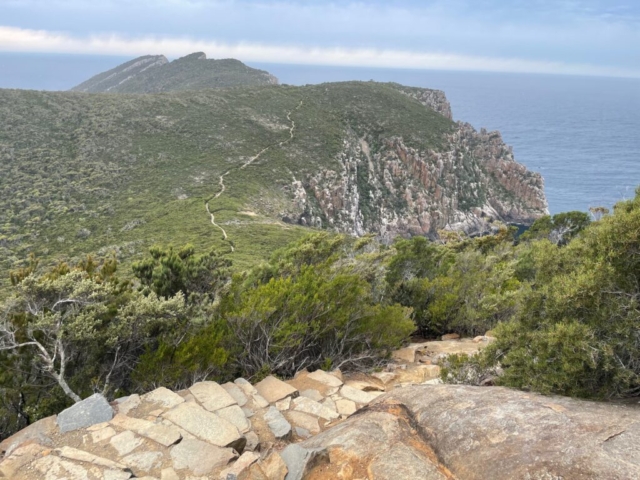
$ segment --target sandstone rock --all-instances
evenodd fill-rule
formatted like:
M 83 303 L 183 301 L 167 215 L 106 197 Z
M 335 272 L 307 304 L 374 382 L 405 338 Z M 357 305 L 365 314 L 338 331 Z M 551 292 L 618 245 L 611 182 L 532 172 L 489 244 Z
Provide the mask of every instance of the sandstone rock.
M 440 378 L 436 378 L 434 379 L 433 379 L 423 382 L 424 385 L 439 385 L 444 383 Z
M 141 399 L 140 395 L 136 394 L 132 394 L 132 395 L 118 399 L 116 401 L 117 412 L 123 414 L 128 414 L 132 410 L 138 407 L 141 403 Z
M 289 396 L 294 397 L 298 396 L 298 390 L 290 385 L 272 376 L 270 375 L 254 386 L 258 392 L 267 402 L 272 403 L 283 399 Z
M 250 466 L 257 461 L 260 457 L 259 455 L 252 452 L 245 452 L 239 457 L 237 461 L 227 468 L 222 471 L 219 476 L 220 480 L 238 480 L 238 477 L 244 472 L 249 469 Z
M 286 464 L 278 452 L 273 452 L 267 456 L 260 464 L 261 469 L 269 480 L 284 480 L 288 472 L 288 469 Z
M 235 426 L 226 420 L 208 411 L 193 403 L 185 402 L 164 413 L 163 417 L 198 438 L 212 444 L 221 447 L 230 447 L 235 448 L 241 452 L 246 442 L 246 441 Z
M 291 397 L 288 397 L 284 399 L 277 402 L 275 402 L 275 405 L 278 410 L 283 411 L 289 410 L 291 403 Z
M 251 398 L 254 404 L 259 408 L 265 408 L 269 406 L 269 402 L 263 397 L 260 394 L 256 393 L 251 396 Z
M 123 456 L 129 454 L 143 443 L 143 440 L 132 432 L 128 430 L 114 436 L 110 440 L 110 445 L 117 451 L 119 456 Z
M 37 421 L 11 436 L 0 442 L 0 456 L 3 455 L 7 456 L 11 454 L 13 450 L 22 444 L 30 441 L 34 441 L 41 445 L 46 446 L 51 445 L 51 437 L 57 429 L 56 416 L 50 416 Z
M 133 418 L 118 414 L 112 419 L 111 424 L 118 427 L 126 430 L 130 430 L 138 434 L 166 447 L 173 445 L 181 440 L 182 435 L 178 429 L 174 426 L 170 426 L 152 422 L 141 419 Z
M 297 444 L 290 444 L 279 454 L 286 465 L 288 472 L 286 476 L 286 480 L 302 480 L 306 474 L 312 471 L 312 469 L 321 464 L 328 463 L 328 454 L 324 448 L 312 449 L 314 448 L 305 448 Z
M 318 421 L 317 417 L 304 413 L 297 411 L 290 411 L 286 413 L 286 417 L 294 427 L 299 427 L 304 429 L 308 431 L 312 434 L 318 434 L 321 430 Z
M 71 460 L 73 460 L 111 469 L 118 470 L 126 470 L 126 465 L 106 458 L 100 457 L 91 453 L 67 446 L 64 446 L 55 450 L 59 456 Z
M 237 385 L 228 381 L 227 383 L 221 385 L 227 392 L 236 402 L 242 408 L 248 402 L 248 398 L 244 391 Z
M 371 374 L 372 377 L 379 379 L 382 383 L 386 385 L 395 379 L 396 375 L 395 373 L 391 372 L 376 372 Z
M 227 448 L 222 448 L 197 440 L 193 440 L 185 439 L 171 449 L 170 454 L 173 464 L 174 470 L 187 470 L 195 475 L 208 475 L 215 469 L 226 466 L 229 462 L 238 457 L 233 449 Z
M 415 449 L 410 449 L 403 445 L 397 445 L 392 447 L 387 451 L 382 454 L 377 455 L 371 463 L 368 470 L 373 478 L 382 480 L 386 479 L 390 480 L 401 479 L 434 479 L 449 480 L 428 457 Z
M 176 393 L 164 387 L 160 387 L 142 396 L 143 400 L 157 404 L 167 409 L 172 408 L 180 404 L 185 402 L 185 399 Z
M 190 392 L 205 409 L 211 412 L 236 404 L 235 399 L 223 388 L 215 382 L 207 381 L 203 381 L 195 384 L 189 388 Z
M 108 421 L 112 419 L 114 413 L 112 408 L 104 397 L 99 394 L 95 394 L 66 409 L 59 414 L 56 420 L 61 433 L 67 432 L 90 426 L 99 423 Z
M 244 413 L 242 409 L 237 405 L 233 405 L 216 411 L 215 414 L 228 421 L 235 426 L 241 433 L 245 433 L 249 431 L 251 427 L 251 425 Z
M 335 402 L 336 403 L 337 410 L 340 415 L 344 415 L 348 416 L 354 414 L 357 408 L 356 405 L 353 401 L 346 399 L 342 399 Z
M 300 391 L 300 396 L 308 398 L 317 402 L 321 402 L 324 398 L 320 393 L 318 390 L 312 389 L 305 389 L 307 390 Z
M 321 402 L 320 402 L 323 406 L 337 413 L 337 407 L 335 401 L 331 398 L 326 398 Z
M 163 453 L 155 451 L 151 451 L 149 452 L 132 453 L 122 458 L 121 461 L 132 469 L 137 476 L 139 476 L 139 472 L 147 473 L 154 469 L 158 468 L 162 465 Z
M 180 480 L 178 475 L 174 469 L 172 468 L 166 468 L 161 471 L 161 479 L 159 480 Z
M 291 426 L 284 416 L 275 407 L 271 407 L 264 413 L 264 418 L 276 439 L 286 439 L 290 437 L 291 433 Z
M 301 396 L 293 400 L 293 410 L 300 412 L 307 413 L 324 419 L 330 421 L 338 418 L 340 416 L 335 412 L 317 402 L 306 397 Z
M 451 333 L 451 334 L 442 335 L 441 340 L 445 341 L 450 340 L 455 340 L 460 339 L 460 335 L 455 333 Z
M 235 380 L 234 379 L 234 384 L 236 384 L 248 397 L 259 392 L 253 386 L 252 384 L 245 379 L 243 378 L 239 378 Z
M 87 469 L 84 466 L 65 460 L 53 455 L 49 455 L 38 459 L 30 466 L 42 474 L 38 477 L 48 480 L 85 480 L 89 478 Z M 125 479 L 131 477 L 131 474 L 126 474 Z M 24 476 L 21 478 L 30 478 Z
M 22 467 L 31 463 L 38 458 L 41 454 L 48 449 L 32 440 L 15 447 L 12 452 L 4 457 L 0 462 L 0 478 L 9 478 L 7 479 L 17 478 L 17 473 Z
M 116 431 L 112 428 L 108 426 L 91 432 L 92 443 L 98 443 L 105 440 L 109 439 L 116 435 Z
M 345 398 L 359 404 L 367 404 L 377 398 L 382 392 L 365 392 L 354 388 L 347 385 L 344 385 L 340 390 L 340 395 Z
M 255 432 L 251 431 L 249 431 L 245 436 L 247 442 L 245 448 L 246 451 L 255 451 L 260 449 L 260 440 L 258 436 Z
M 308 374 L 308 378 L 324 384 L 331 387 L 339 387 L 343 384 L 342 380 L 335 375 L 333 375 L 322 370 L 317 370 Z
M 392 358 L 399 362 L 414 363 L 415 361 L 416 351 L 412 348 L 403 348 L 392 353 Z
M 384 392 L 386 388 L 382 385 L 378 384 L 371 381 L 357 380 L 349 380 L 344 384 L 351 387 L 367 392 Z

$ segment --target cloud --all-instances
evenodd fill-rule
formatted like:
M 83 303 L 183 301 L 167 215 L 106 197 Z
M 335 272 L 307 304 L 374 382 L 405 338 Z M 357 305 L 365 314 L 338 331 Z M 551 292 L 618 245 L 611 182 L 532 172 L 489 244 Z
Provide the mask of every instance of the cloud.
M 640 69 L 630 69 L 595 65 L 484 56 L 461 55 L 454 53 L 397 49 L 318 47 L 239 42 L 231 43 L 174 36 L 151 36 L 133 37 L 116 34 L 104 34 L 85 36 L 75 36 L 65 33 L 0 26 L 0 51 L 87 54 L 131 56 L 150 54 L 164 54 L 170 57 L 177 57 L 196 51 L 203 51 L 211 58 L 237 58 L 244 61 L 275 63 L 422 69 L 534 73 L 611 76 L 640 78 Z

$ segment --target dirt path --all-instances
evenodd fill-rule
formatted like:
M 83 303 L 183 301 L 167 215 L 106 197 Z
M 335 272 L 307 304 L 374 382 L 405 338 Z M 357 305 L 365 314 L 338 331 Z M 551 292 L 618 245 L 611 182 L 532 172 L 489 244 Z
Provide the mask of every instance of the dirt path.
M 290 137 L 276 144 L 270 145 L 264 148 L 238 168 L 242 170 L 256 161 L 267 151 L 274 147 L 281 147 L 289 143 L 294 139 L 295 125 L 295 121 L 291 119 L 291 115 L 296 111 L 300 109 L 304 102 L 301 100 L 297 107 L 287 113 L 287 118 L 291 124 L 289 129 Z M 219 181 L 220 189 L 217 194 L 205 201 L 205 208 L 207 213 L 210 217 L 211 224 L 221 230 L 223 234 L 223 239 L 230 243 L 231 252 L 236 251 L 226 232 L 223 227 L 216 223 L 214 214 L 210 210 L 210 201 L 217 199 L 226 191 L 226 187 L 224 183 L 224 177 L 230 174 L 232 170 L 228 170 L 219 177 Z

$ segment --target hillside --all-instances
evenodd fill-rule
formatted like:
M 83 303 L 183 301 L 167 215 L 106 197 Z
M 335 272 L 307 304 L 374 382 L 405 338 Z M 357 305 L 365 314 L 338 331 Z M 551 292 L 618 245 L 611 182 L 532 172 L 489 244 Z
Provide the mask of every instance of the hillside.
M 95 93 L 150 93 L 220 88 L 277 84 L 278 80 L 267 72 L 249 67 L 236 59 L 207 59 L 205 53 L 197 52 L 170 62 L 162 55 L 154 56 L 150 55 L 137 58 L 108 71 L 97 75 L 73 88 L 72 91 Z
M 449 105 L 441 92 L 368 82 L 349 82 L 300 87 L 270 86 L 140 95 L 118 95 L 0 90 L 0 161 L 4 167 L 0 185 L 0 260 L 3 270 L 19 264 L 32 251 L 45 261 L 76 258 L 93 251 L 103 255 L 115 251 L 122 261 L 139 257 L 150 245 L 194 243 L 197 248 L 234 248 L 233 260 L 237 268 L 246 267 L 314 227 L 357 235 L 373 233 L 388 241 L 398 235 L 436 235 L 440 228 L 453 228 L 475 233 L 490 230 L 492 220 L 529 224 L 547 211 L 541 177 L 517 163 L 497 132 L 476 132 L 470 125 L 451 121 Z

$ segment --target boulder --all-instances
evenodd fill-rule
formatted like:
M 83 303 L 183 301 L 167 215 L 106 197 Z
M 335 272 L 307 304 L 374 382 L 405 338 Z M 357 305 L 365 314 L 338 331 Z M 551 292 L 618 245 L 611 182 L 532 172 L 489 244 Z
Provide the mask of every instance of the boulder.
M 320 432 L 320 428 L 317 417 L 304 413 L 297 411 L 290 411 L 286 413 L 286 417 L 294 427 L 302 428 L 306 430 L 312 434 L 316 434 Z
M 186 402 L 164 413 L 163 417 L 184 430 L 198 438 L 214 445 L 221 447 L 232 447 L 239 451 L 243 450 L 246 440 L 232 423 L 210 412 L 191 402 Z
M 195 384 L 189 388 L 189 391 L 205 409 L 211 412 L 236 404 L 236 400 L 223 388 L 218 383 L 210 381 L 203 381 Z
M 272 376 L 268 376 L 260 382 L 255 385 L 255 388 L 262 397 L 269 403 L 274 403 L 287 397 L 296 397 L 298 394 L 298 390 L 290 385 Z
M 264 414 L 264 418 L 276 439 L 286 439 L 290 437 L 292 432 L 291 426 L 284 416 L 281 413 L 278 409 L 272 406 Z
M 326 449 L 322 448 L 317 449 L 313 448 L 305 448 L 297 444 L 290 444 L 282 451 L 280 455 L 286 466 L 288 472 L 285 478 L 287 480 L 301 480 L 318 465 L 324 464 L 328 463 L 328 455 Z M 323 477 L 326 478 L 333 478 L 331 477 Z
M 109 421 L 113 418 L 114 412 L 112 408 L 107 401 L 102 395 L 97 393 L 85 399 L 62 411 L 57 417 L 56 421 L 61 433 L 64 433 L 82 428 L 88 427 L 95 424 Z

